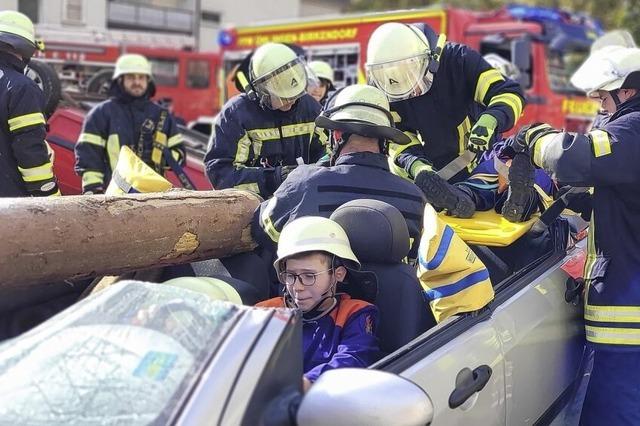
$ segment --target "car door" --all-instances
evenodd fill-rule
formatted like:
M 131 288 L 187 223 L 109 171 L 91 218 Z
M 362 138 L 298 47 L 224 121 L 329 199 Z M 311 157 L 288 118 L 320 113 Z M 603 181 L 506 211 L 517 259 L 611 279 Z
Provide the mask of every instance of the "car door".
M 584 345 L 584 330 L 581 307 L 566 302 L 564 297 L 568 276 L 561 268 L 564 258 L 540 276 L 529 283 L 519 286 L 515 282 L 513 289 L 506 288 L 496 299 L 497 306 L 493 314 L 494 326 L 501 340 L 505 365 L 505 384 L 507 403 L 506 424 L 531 424 L 540 420 L 544 423 L 552 418 L 560 411 L 571 395 L 572 386 L 578 376 Z M 571 256 L 573 251 L 583 249 L 575 246 L 567 255 Z
M 482 311 L 452 319 L 439 325 L 380 362 L 375 367 L 399 374 L 421 386 L 431 398 L 434 408 L 433 425 L 461 425 L 474 424 L 493 425 L 530 424 L 557 411 L 577 376 L 583 344 L 583 337 L 579 308 L 565 302 L 564 292 L 567 275 L 560 269 L 566 254 L 564 248 L 558 248 L 496 286 L 496 298 Z M 464 393 L 469 397 L 460 405 L 452 404 L 452 400 Z M 469 378 L 462 380 L 461 373 L 466 369 Z

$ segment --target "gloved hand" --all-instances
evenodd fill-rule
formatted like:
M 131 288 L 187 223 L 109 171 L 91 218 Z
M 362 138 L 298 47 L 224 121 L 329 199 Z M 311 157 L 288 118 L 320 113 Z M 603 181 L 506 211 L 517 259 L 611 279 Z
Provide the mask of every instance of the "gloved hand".
M 558 132 L 547 123 L 534 123 L 521 127 L 512 139 L 511 145 L 516 152 L 520 152 L 531 149 L 537 140 L 541 137 L 548 134 Z
M 482 114 L 472 128 L 467 145 L 467 149 L 472 152 L 477 153 L 485 152 L 489 149 L 491 140 L 495 132 L 497 125 L 497 121 L 491 114 Z
M 104 185 L 101 183 L 97 184 L 88 185 L 82 188 L 82 194 L 85 195 L 104 194 L 105 190 Z
M 427 201 L 439 210 L 445 209 L 449 215 L 462 218 L 471 218 L 475 212 L 475 203 L 472 197 L 467 192 L 443 179 L 434 172 L 429 170 L 421 170 L 416 176 L 414 182 L 424 193 Z
M 298 165 L 290 165 L 286 166 L 279 166 L 275 168 L 278 169 L 279 167 L 281 182 L 285 182 L 284 181 L 288 176 L 297 166 Z

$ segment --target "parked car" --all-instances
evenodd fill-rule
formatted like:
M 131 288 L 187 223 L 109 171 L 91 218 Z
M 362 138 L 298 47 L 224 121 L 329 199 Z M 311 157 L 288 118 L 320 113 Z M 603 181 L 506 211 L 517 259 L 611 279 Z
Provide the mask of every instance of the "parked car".
M 495 284 L 496 298 L 482 310 L 453 317 L 429 329 L 422 329 L 407 318 L 416 308 L 429 309 L 420 297 L 407 299 L 402 291 L 384 293 L 385 300 L 377 300 L 380 311 L 380 345 L 390 353 L 368 369 L 333 370 L 324 374 L 305 396 L 301 393 L 302 359 L 300 315 L 289 309 L 270 310 L 213 302 L 204 295 L 163 285 L 134 282 L 122 282 L 79 302 L 29 332 L 0 346 L 0 392 L 11 397 L 0 400 L 0 417 L 9 424 L 184 424 L 309 425 L 376 424 L 493 425 L 549 424 L 563 408 L 579 380 L 584 343 L 581 309 L 565 286 L 573 280 L 562 268 L 584 253 L 584 240 L 572 244 L 566 220 L 558 220 L 549 230 L 543 251 L 527 253 L 526 240 L 514 249 L 532 259 Z M 410 332 L 409 341 L 393 348 L 391 341 Z M 496 251 L 503 260 L 509 255 Z M 388 282 L 387 291 L 397 283 Z

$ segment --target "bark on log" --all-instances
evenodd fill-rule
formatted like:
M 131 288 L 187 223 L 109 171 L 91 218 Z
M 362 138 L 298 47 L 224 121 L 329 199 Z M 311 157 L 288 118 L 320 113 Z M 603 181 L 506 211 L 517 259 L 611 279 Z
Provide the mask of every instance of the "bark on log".
M 255 245 L 251 237 L 249 224 L 261 198 L 249 192 L 233 190 L 218 191 L 171 191 L 166 193 L 136 194 L 115 197 L 105 196 L 67 196 L 54 199 L 30 198 L 0 199 L 0 289 L 4 290 L 62 280 L 84 278 L 99 275 L 114 275 L 133 270 L 227 256 L 252 249 Z

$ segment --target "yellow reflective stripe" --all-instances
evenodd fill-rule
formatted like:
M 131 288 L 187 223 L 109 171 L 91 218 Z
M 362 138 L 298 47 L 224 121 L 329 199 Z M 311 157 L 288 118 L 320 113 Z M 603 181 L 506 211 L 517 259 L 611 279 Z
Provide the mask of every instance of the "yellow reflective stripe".
M 91 144 L 96 145 L 103 148 L 106 146 L 106 142 L 104 138 L 103 139 L 100 135 L 89 133 L 81 133 L 78 139 L 79 144 L 80 143 L 87 143 Z
M 520 97 L 513 93 L 502 93 L 491 98 L 489 105 L 490 106 L 500 103 L 505 104 L 512 109 L 514 116 L 516 122 L 521 115 L 523 110 L 523 105 L 522 101 Z
M 179 161 L 182 157 L 182 153 L 180 151 L 176 150 L 172 150 L 171 153 L 172 157 L 177 161 Z
M 318 127 L 316 127 L 314 131 L 318 136 L 318 138 L 323 145 L 327 145 L 329 139 L 327 135 L 323 129 Z
M 640 322 L 640 307 L 634 306 L 610 306 L 588 305 L 585 306 L 585 319 L 600 322 L 618 322 L 635 323 Z
M 90 185 L 99 184 L 103 184 L 104 182 L 104 174 L 100 172 L 92 171 L 87 171 L 82 174 L 82 186 L 85 187 Z
M 540 198 L 545 209 L 549 208 L 554 201 L 552 196 L 551 196 L 544 191 L 538 184 L 534 184 L 534 188 L 538 194 Z
M 459 146 L 458 155 L 460 155 L 466 150 L 466 146 L 469 132 L 470 132 L 471 126 L 470 118 L 468 116 L 457 126 L 458 140 Z
M 239 165 L 244 165 L 248 161 L 249 155 L 249 150 L 251 146 L 251 142 L 246 133 L 239 141 L 238 140 L 236 154 L 234 160 L 234 164 Z
M 170 137 L 167 142 L 167 146 L 170 148 L 181 143 L 182 141 L 182 136 L 181 134 L 177 134 L 175 135 Z
M 119 138 L 118 134 L 110 134 L 107 140 L 106 146 L 108 157 L 109 162 L 111 169 L 115 171 L 120 151 L 120 145 Z
M 158 131 L 157 131 L 154 138 L 156 143 L 157 142 L 160 143 L 162 145 L 166 146 L 167 144 L 167 136 L 164 132 Z
M 311 135 L 315 128 L 315 123 L 313 122 L 308 122 L 288 125 L 277 128 L 252 129 L 247 131 L 248 136 L 255 142 L 258 141 L 264 142 L 265 141 L 280 139 L 280 131 L 282 131 L 282 138 L 293 137 L 307 134 Z
M 29 168 L 24 168 L 18 167 L 24 181 L 25 182 L 36 182 L 53 178 L 53 167 L 51 162 L 47 162 L 40 166 Z
M 587 237 L 587 255 L 585 261 L 583 276 L 587 279 L 587 286 L 590 282 L 589 278 L 592 276 L 592 270 L 595 264 L 597 257 L 595 246 L 595 229 L 594 212 L 592 212 L 589 229 Z M 588 296 L 588 287 L 586 293 Z
M 635 345 L 640 344 L 640 329 L 628 328 L 595 327 L 595 326 L 586 325 L 585 328 L 587 341 L 604 344 L 620 344 Z
M 543 161 L 544 157 L 544 153 L 546 149 L 551 142 L 555 137 L 558 133 L 553 133 L 539 138 L 535 143 L 534 148 L 533 163 L 539 167 L 543 168 L 544 164 Z
M 40 124 L 44 125 L 46 123 L 43 114 L 39 112 L 14 117 L 8 120 L 9 130 L 12 132 L 19 129 L 30 126 Z
M 489 90 L 491 85 L 499 81 L 504 81 L 503 77 L 498 70 L 492 68 L 485 71 L 479 75 L 475 91 L 474 100 L 485 106 L 484 99 L 487 94 Z
M 397 164 L 396 160 L 402 152 L 412 146 L 420 145 L 421 147 L 422 142 L 418 136 L 410 132 L 404 132 L 410 139 L 410 144 L 402 145 L 391 142 L 389 142 L 388 149 L 389 152 L 388 157 L 388 162 L 391 172 L 396 175 L 408 180 L 412 180 L 412 179 L 408 172 Z
M 57 192 L 49 195 L 48 197 L 53 197 L 60 196 L 62 195 L 59 189 Z
M 271 239 L 272 241 L 276 243 L 279 241 L 280 233 L 275 227 L 272 221 L 270 216 L 276 206 L 277 201 L 277 197 L 272 197 L 267 203 L 260 216 L 260 220 L 262 224 L 263 229 Z
M 243 190 L 247 190 L 258 194 L 260 193 L 258 184 L 256 183 L 248 183 L 244 184 L 239 184 L 233 187 L 236 189 Z
M 599 129 L 588 132 L 592 142 L 594 157 L 599 157 L 611 154 L 611 144 L 608 133 L 602 130 Z
M 393 119 L 394 121 L 394 123 L 400 123 L 402 120 L 401 116 L 395 111 L 390 111 Z

